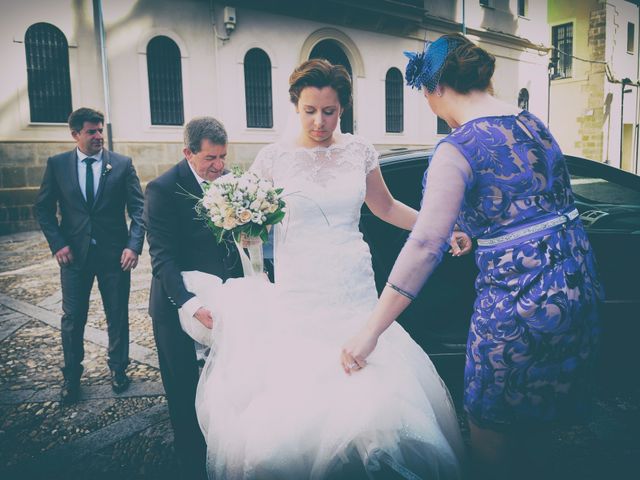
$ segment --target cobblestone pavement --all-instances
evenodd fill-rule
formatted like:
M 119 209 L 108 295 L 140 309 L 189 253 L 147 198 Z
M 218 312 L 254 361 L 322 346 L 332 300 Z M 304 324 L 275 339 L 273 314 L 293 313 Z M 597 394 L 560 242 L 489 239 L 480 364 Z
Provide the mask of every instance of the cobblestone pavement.
M 59 368 L 62 360 L 60 333 L 61 296 L 58 271 L 40 231 L 0 237 L 0 478 L 5 479 L 168 479 L 177 478 L 177 467 L 172 445 L 173 438 L 159 372 L 150 319 L 146 313 L 150 275 L 149 257 L 145 251 L 133 275 L 130 306 L 131 362 L 127 372 L 133 381 L 128 391 L 118 395 L 111 391 L 106 360 L 106 326 L 99 293 L 94 287 L 85 338 L 85 369 L 82 379 L 81 401 L 73 406 L 62 408 L 58 401 L 62 376 Z M 640 387 L 625 393 L 599 396 L 593 421 L 588 425 L 559 430 L 554 435 L 553 468 L 558 478 L 568 479 L 633 478 L 640 452 Z

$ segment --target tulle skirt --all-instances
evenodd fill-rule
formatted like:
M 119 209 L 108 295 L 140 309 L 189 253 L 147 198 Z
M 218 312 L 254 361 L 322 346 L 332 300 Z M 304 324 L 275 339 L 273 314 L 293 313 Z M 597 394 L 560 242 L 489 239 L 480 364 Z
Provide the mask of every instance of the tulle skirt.
M 373 306 L 370 301 L 353 301 L 339 309 L 322 301 L 321 291 L 298 296 L 260 278 L 252 277 L 230 280 L 224 284 L 216 277 L 199 272 L 184 272 L 183 276 L 188 289 L 198 295 L 214 314 L 215 324 L 213 331 L 204 328 L 194 319 L 180 318 L 184 329 L 198 341 L 212 346 L 197 389 L 196 407 L 199 421 L 208 445 L 207 465 L 210 478 L 221 479 L 277 478 L 282 479 L 366 478 L 453 479 L 461 477 L 464 450 L 454 409 L 447 390 L 428 357 L 399 324 L 393 324 L 381 337 L 365 368 L 346 376 L 340 365 L 341 346 L 365 323 Z

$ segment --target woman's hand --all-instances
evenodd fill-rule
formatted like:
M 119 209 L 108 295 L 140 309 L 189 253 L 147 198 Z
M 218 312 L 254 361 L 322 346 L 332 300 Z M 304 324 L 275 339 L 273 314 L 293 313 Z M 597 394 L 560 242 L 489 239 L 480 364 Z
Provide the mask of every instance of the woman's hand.
M 367 329 L 363 329 L 346 343 L 342 349 L 341 358 L 341 363 L 345 373 L 349 374 L 353 371 L 359 370 L 365 367 L 367 363 L 366 358 L 370 355 L 377 345 L 378 336 Z
M 471 251 L 472 247 L 472 241 L 470 237 L 465 233 L 461 231 L 455 230 L 452 233 L 450 240 L 451 249 L 450 252 L 453 256 L 459 256 L 467 254 Z

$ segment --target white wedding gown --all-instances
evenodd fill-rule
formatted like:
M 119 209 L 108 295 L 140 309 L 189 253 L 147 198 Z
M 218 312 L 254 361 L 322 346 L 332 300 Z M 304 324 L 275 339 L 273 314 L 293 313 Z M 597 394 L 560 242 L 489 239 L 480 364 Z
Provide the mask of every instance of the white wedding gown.
M 230 280 L 223 284 L 217 277 L 198 272 L 182 272 L 186 285 L 212 312 L 216 323 L 212 331 L 206 330 L 195 319 L 180 317 L 184 329 L 200 342 L 213 345 L 198 384 L 196 404 L 199 421 L 208 445 L 207 466 L 210 478 L 249 479 L 399 478 L 452 479 L 461 477 L 464 450 L 455 413 L 447 390 L 427 355 L 396 322 L 382 335 L 365 369 L 346 376 L 340 365 L 341 347 L 367 320 L 377 300 L 369 249 L 358 228 L 360 212 L 365 196 L 367 174 L 378 166 L 376 151 L 359 137 L 345 134 L 329 148 L 286 148 L 278 144 L 268 145 L 260 153 L 251 169 L 285 190 L 288 213 L 282 225 L 277 226 L 275 248 L 275 285 L 258 276 Z

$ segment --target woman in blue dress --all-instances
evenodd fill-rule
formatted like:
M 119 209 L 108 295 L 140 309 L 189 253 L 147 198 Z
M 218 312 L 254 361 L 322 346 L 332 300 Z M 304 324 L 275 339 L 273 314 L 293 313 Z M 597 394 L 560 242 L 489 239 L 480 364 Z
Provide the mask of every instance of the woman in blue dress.
M 345 372 L 357 374 L 374 348 L 378 338 L 415 297 L 440 260 L 452 228 L 460 229 L 477 239 L 476 262 L 480 271 L 475 284 L 477 293 L 467 345 L 464 406 L 468 416 L 476 475 L 482 478 L 521 478 L 538 475 L 535 467 L 544 463 L 542 452 L 549 444 L 544 437 L 555 423 L 583 419 L 588 409 L 594 357 L 599 337 L 597 307 L 602 295 L 592 251 L 575 206 L 564 157 L 551 133 L 537 117 L 496 99 L 492 94 L 491 80 L 495 58 L 460 34 L 442 36 L 420 54 L 410 53 L 406 76 L 408 85 L 422 89 L 432 110 L 455 130 L 438 144 L 428 170 L 422 210 L 414 228 L 396 262 L 383 292 L 366 328 L 345 344 L 341 360 Z

